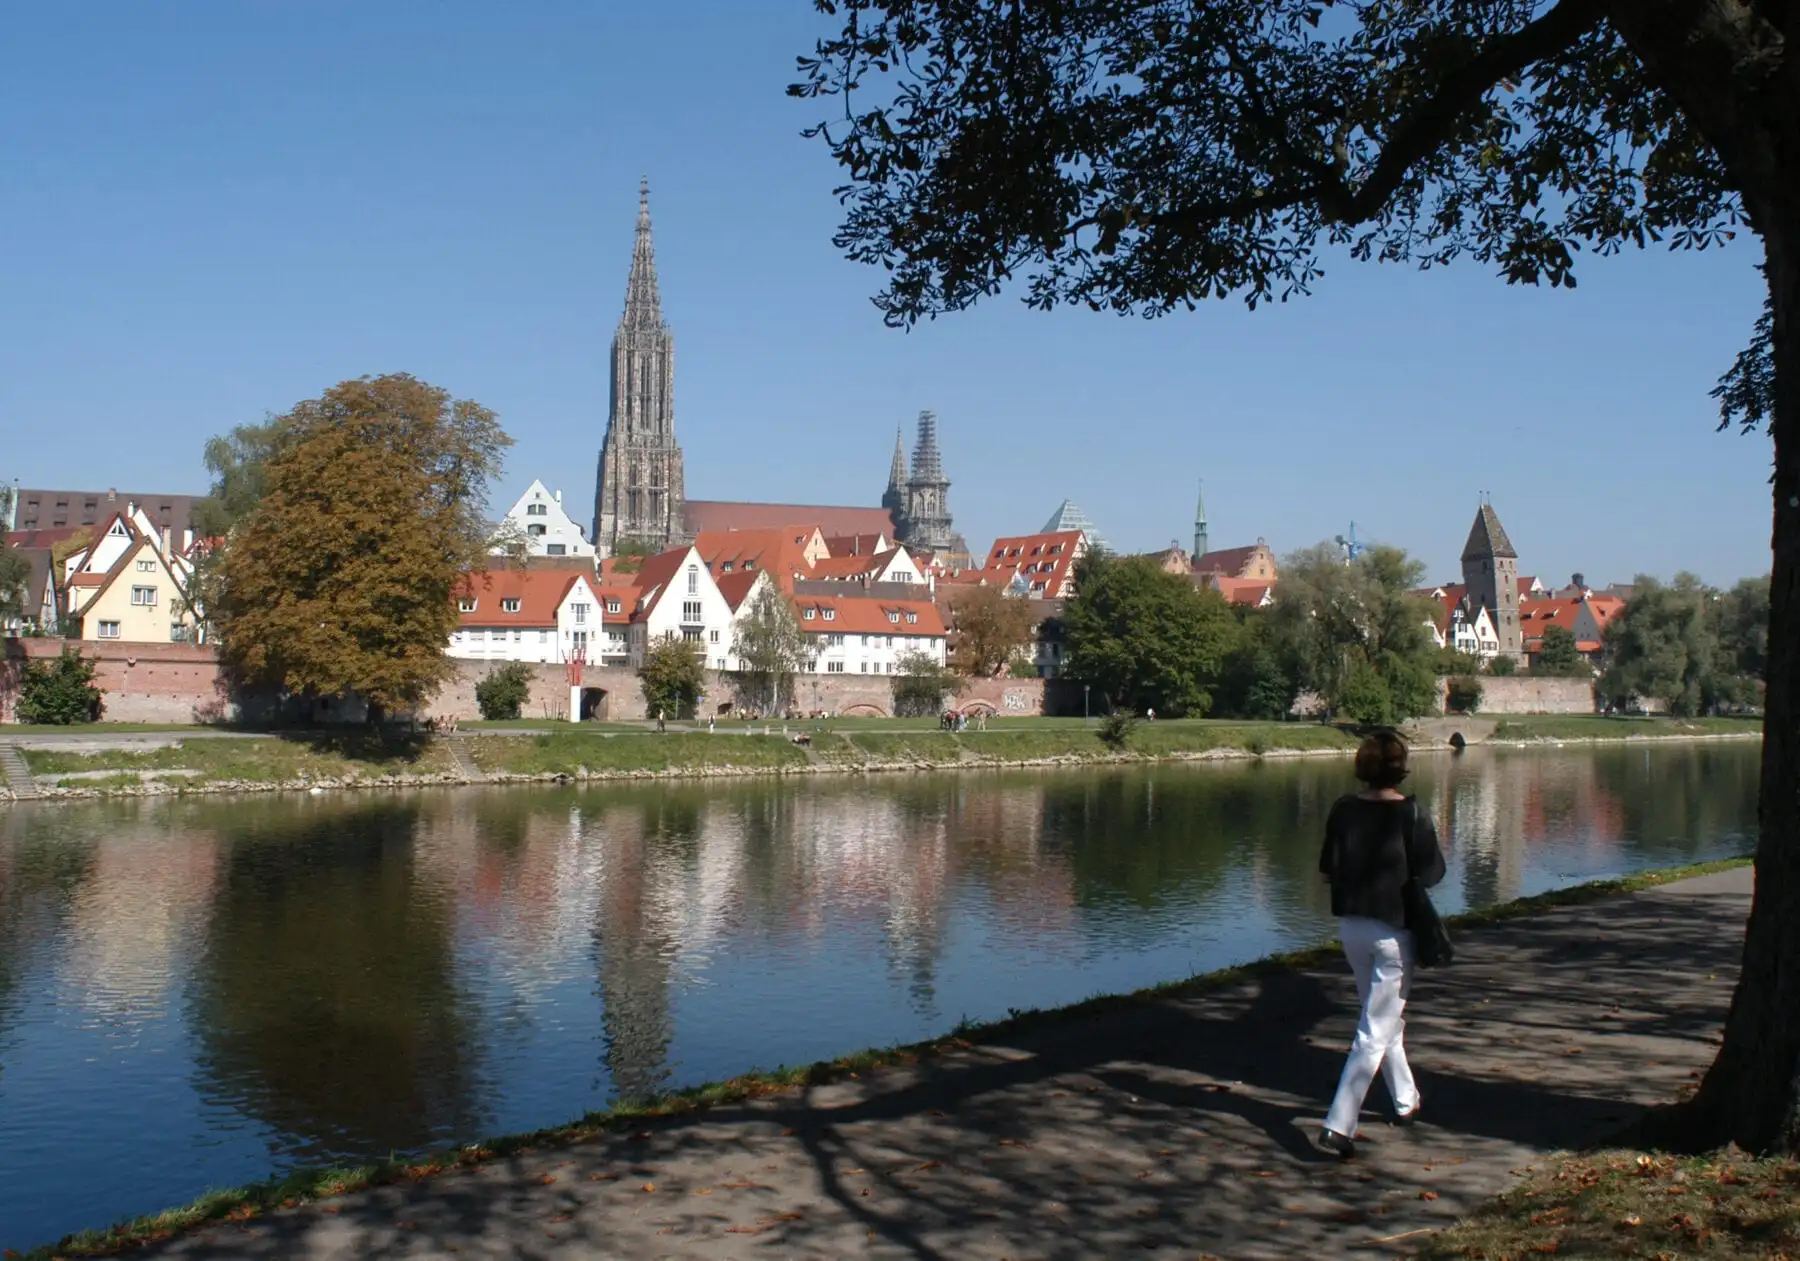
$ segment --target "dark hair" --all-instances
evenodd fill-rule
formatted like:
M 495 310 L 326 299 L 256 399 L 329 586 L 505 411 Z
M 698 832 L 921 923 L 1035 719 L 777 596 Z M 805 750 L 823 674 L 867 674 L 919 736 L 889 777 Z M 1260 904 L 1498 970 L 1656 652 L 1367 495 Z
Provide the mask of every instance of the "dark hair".
M 1367 738 L 1358 749 L 1354 761 L 1354 774 L 1371 788 L 1380 789 L 1397 787 L 1408 775 L 1408 748 L 1404 741 L 1392 732 L 1381 732 Z

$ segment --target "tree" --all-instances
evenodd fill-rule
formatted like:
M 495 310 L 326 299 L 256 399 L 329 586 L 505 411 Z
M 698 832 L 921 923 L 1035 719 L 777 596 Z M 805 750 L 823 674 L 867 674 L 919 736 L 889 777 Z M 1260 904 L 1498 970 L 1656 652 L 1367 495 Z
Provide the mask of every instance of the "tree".
M 1233 605 L 1232 610 L 1239 626 L 1236 641 L 1226 657 L 1212 712 L 1217 715 L 1262 720 L 1279 720 L 1289 715 L 1297 695 L 1293 672 L 1284 662 L 1270 613 L 1266 609 Z
M 946 698 L 955 691 L 956 681 L 954 674 L 927 654 L 914 650 L 897 657 L 891 686 L 894 714 L 903 717 L 934 716 L 942 711 Z
M 65 725 L 97 721 L 104 710 L 103 692 L 94 683 L 96 668 L 93 662 L 81 657 L 76 650 L 65 648 L 58 658 L 51 660 L 28 661 L 23 671 L 15 711 L 17 721 L 24 724 Z
M 970 587 L 956 599 L 952 611 L 954 630 L 951 664 L 958 672 L 971 677 L 993 677 L 1003 670 L 1019 648 L 1029 642 L 1040 616 L 1028 598 L 1009 595 L 999 586 Z
M 692 718 L 696 713 L 705 689 L 704 663 L 696 644 L 669 633 L 650 645 L 638 673 L 647 711 L 653 718 Z
M 1759 682 L 1766 677 L 1768 653 L 1768 626 L 1770 602 L 1770 579 L 1766 575 L 1760 578 L 1747 578 L 1739 581 L 1730 591 L 1723 594 L 1717 604 L 1720 649 L 1730 670 L 1747 679 Z
M 766 702 L 769 712 L 776 712 L 791 695 L 793 681 L 806 655 L 806 637 L 790 601 L 771 581 L 758 581 L 755 593 L 750 599 L 736 629 L 735 653 L 739 660 L 739 681 L 744 693 L 760 705 Z
M 1437 709 L 1437 651 L 1430 627 L 1436 611 L 1432 600 L 1410 594 L 1422 582 L 1423 566 L 1395 547 L 1371 546 L 1347 564 L 1336 544 L 1322 543 L 1285 559 L 1272 613 L 1274 630 L 1293 664 L 1297 684 L 1320 695 L 1330 708 L 1372 723 L 1389 723 Z M 1385 704 L 1377 704 L 1370 694 L 1377 684 L 1386 695 Z
M 1517 661 L 1510 655 L 1499 655 L 1487 660 L 1486 671 L 1490 677 L 1513 677 L 1517 672 Z
M 286 435 L 262 466 L 261 496 L 223 546 L 209 610 L 225 661 L 239 682 L 274 686 L 302 698 L 358 693 L 370 706 L 370 720 L 423 702 L 454 667 L 443 651 L 458 623 L 454 597 L 464 573 L 486 565 L 486 488 L 509 441 L 488 409 L 403 374 L 345 381 L 273 422 Z
M 492 670 L 475 685 L 475 697 L 482 719 L 490 721 L 510 721 L 520 718 L 524 706 L 529 700 L 531 683 L 534 676 L 533 668 L 525 662 L 507 662 Z
M 1170 717 L 1207 714 L 1236 630 L 1229 606 L 1215 591 L 1198 589 L 1187 576 L 1167 573 L 1147 556 L 1116 557 L 1091 552 L 1076 563 L 1076 595 L 1064 604 L 1065 673 L 1098 689 L 1111 706 L 1141 712 L 1153 709 Z
M 26 589 L 30 574 L 30 564 L 21 552 L 6 543 L 0 535 L 0 623 L 23 618 L 26 614 Z M 0 485 L 0 520 L 10 520 L 13 494 L 11 487 Z
M 1605 635 L 1605 668 L 1601 684 L 1603 694 L 1619 703 L 1635 697 L 1653 698 L 1664 702 L 1673 716 L 1692 716 L 1714 707 L 1732 690 L 1728 681 L 1719 677 L 1720 650 L 1717 630 L 1707 613 L 1713 597 L 1693 575 L 1683 573 L 1668 587 L 1644 575 L 1636 579 L 1633 598 L 1608 626 Z
M 1477 713 L 1483 697 L 1483 687 L 1479 680 L 1471 676 L 1460 676 L 1449 680 L 1446 690 L 1446 707 L 1449 711 L 1471 714 Z
M 847 173 L 839 246 L 853 258 L 890 269 L 877 305 L 894 324 L 969 306 L 1024 273 L 1027 301 L 1157 314 L 1235 292 L 1256 303 L 1306 292 L 1321 275 L 1319 250 L 1431 266 L 1468 256 L 1515 282 L 1573 286 L 1575 255 L 1663 241 L 1680 250 L 1722 245 L 1747 224 L 1762 241 L 1769 297 L 1750 344 L 1715 389 L 1723 425 L 1767 426 L 1773 440 L 1774 547 L 1757 879 L 1743 965 L 1720 1052 L 1688 1115 L 1692 1136 L 1757 1149 L 1800 1150 L 1800 530 L 1800 77 L 1791 72 L 1792 7 L 1769 0 L 1495 0 L 1486 4 L 1201 0 L 964 0 L 827 0 L 843 26 L 801 60 L 797 97 L 845 96 L 841 120 L 814 128 Z
M 1552 624 L 1546 626 L 1541 638 L 1540 648 L 1531 664 L 1531 673 L 1554 677 L 1572 677 L 1591 676 L 1593 672 L 1591 665 L 1579 650 L 1573 633 L 1560 625 Z
M 264 423 L 235 426 L 228 434 L 215 436 L 206 443 L 202 460 L 213 478 L 208 496 L 196 505 L 196 523 L 202 536 L 222 538 L 250 517 L 266 493 L 268 463 L 299 434 L 293 416 L 269 417 Z

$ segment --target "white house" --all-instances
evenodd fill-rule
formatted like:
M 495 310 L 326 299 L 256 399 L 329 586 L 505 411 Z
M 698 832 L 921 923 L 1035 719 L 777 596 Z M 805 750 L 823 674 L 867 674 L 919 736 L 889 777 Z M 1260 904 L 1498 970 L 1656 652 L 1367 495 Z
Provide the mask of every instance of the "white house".
M 800 624 L 808 642 L 808 670 L 820 674 L 895 674 L 897 661 L 911 654 L 921 653 L 941 667 L 946 661 L 947 631 L 937 606 L 929 599 L 901 600 L 859 594 L 840 596 L 801 595 L 795 599 Z
M 649 645 L 669 635 L 688 642 L 701 652 L 709 669 L 728 669 L 733 650 L 733 611 L 698 549 L 690 544 L 644 560 L 636 575 L 637 605 L 630 617 L 629 642 L 629 664 L 641 666 Z
M 534 480 L 521 497 L 503 517 L 491 550 L 495 554 L 505 554 L 515 542 L 522 543 L 527 555 L 593 557 L 596 550 L 579 525 L 563 511 L 561 491 L 550 492 L 540 480 Z
M 593 582 L 585 574 L 564 570 L 523 570 L 501 569 L 466 575 L 456 593 L 460 627 L 452 635 L 447 655 L 460 659 L 554 663 L 568 660 L 573 650 L 581 647 L 590 661 L 597 660 L 604 623 L 604 602 Z

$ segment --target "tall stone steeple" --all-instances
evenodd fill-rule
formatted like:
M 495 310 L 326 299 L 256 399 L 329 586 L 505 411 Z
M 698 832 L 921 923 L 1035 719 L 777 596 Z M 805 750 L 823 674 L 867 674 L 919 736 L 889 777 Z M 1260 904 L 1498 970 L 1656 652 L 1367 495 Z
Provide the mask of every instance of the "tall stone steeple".
M 594 519 L 594 541 L 602 556 L 611 555 L 622 541 L 632 540 L 660 550 L 685 539 L 683 523 L 684 489 L 683 455 L 675 436 L 673 409 L 673 335 L 662 315 L 646 182 L 640 183 L 640 201 L 624 309 L 612 342 L 609 421 L 600 455 Z
M 1202 479 L 1199 485 L 1195 514 L 1192 558 L 1197 560 L 1209 551 L 1208 523 L 1204 504 Z
M 888 511 L 895 524 L 896 534 L 902 530 L 907 508 L 907 485 L 910 475 L 901 429 L 896 428 L 896 444 L 890 469 L 889 481 L 881 500 L 881 507 Z
M 1519 587 L 1517 573 L 1517 554 L 1491 504 L 1484 500 L 1480 505 L 1461 557 L 1464 582 L 1470 607 L 1487 609 L 1495 631 L 1500 654 L 1522 662 L 1524 658 L 1522 630 L 1519 618 Z
M 944 474 L 936 437 L 936 417 L 930 410 L 919 413 L 918 434 L 906 487 L 905 521 L 896 524 L 903 543 L 918 550 L 932 552 L 948 550 L 953 544 L 953 522 L 948 505 L 949 480 Z

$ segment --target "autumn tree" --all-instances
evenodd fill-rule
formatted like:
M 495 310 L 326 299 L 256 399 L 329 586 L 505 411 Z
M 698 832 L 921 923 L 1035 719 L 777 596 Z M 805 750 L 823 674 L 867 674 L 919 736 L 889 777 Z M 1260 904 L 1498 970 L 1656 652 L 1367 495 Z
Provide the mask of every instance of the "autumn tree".
M 209 613 L 225 660 L 239 680 L 310 698 L 354 693 L 368 702 L 371 720 L 422 703 L 454 667 L 444 652 L 458 617 L 453 597 L 459 577 L 485 563 L 486 491 L 510 442 L 489 410 L 405 374 L 345 381 L 272 422 L 285 435 L 260 466 L 260 492 L 223 546 Z
M 705 679 L 704 662 L 696 644 L 669 633 L 649 645 L 638 672 L 647 712 L 651 717 L 665 719 L 694 717 L 704 692 Z
M 759 581 L 735 628 L 735 655 L 738 661 L 738 682 L 741 692 L 756 704 L 768 706 L 766 712 L 775 713 L 791 695 L 794 678 L 806 656 L 806 638 L 789 598 L 770 580 Z
M 1030 641 L 1040 617 L 1031 600 L 1007 594 L 1003 587 L 981 586 L 966 589 L 955 597 L 952 609 L 954 632 L 951 666 L 958 672 L 970 677 L 993 677 L 1005 668 L 1019 649 Z
M 796 97 L 834 98 L 832 117 L 813 129 L 843 168 L 846 215 L 835 242 L 852 258 L 887 269 L 877 306 L 896 325 L 967 307 L 1019 279 L 1029 304 L 1159 314 L 1235 293 L 1257 303 L 1306 293 L 1320 277 L 1323 251 L 1429 267 L 1469 257 L 1510 282 L 1573 286 L 1576 255 L 1660 243 L 1680 250 L 1722 245 L 1748 226 L 1761 241 L 1769 301 L 1750 346 L 1719 384 L 1722 419 L 1773 435 L 1774 547 L 1756 891 L 1741 972 L 1720 1053 L 1689 1114 L 1689 1138 L 1800 1151 L 1800 656 L 1800 86 L 1788 40 L 1800 37 L 1800 18 L 1781 0 L 1041 0 L 816 0 L 835 26 L 800 63 Z

